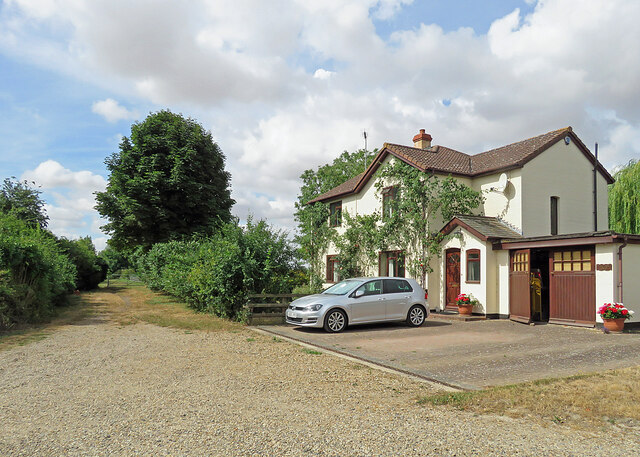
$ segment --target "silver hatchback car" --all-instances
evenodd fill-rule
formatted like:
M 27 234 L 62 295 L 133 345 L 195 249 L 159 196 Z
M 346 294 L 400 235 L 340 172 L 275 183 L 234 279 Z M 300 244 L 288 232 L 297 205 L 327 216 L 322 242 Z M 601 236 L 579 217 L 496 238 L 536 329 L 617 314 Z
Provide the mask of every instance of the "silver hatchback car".
M 417 327 L 422 325 L 428 316 L 427 296 L 424 290 L 415 280 L 406 278 L 377 277 L 373 278 L 352 278 L 337 283 L 321 293 L 300 298 L 292 302 L 286 311 L 286 322 L 295 326 L 322 327 L 328 332 L 341 332 L 349 325 L 388 321 L 406 321 L 408 325 Z

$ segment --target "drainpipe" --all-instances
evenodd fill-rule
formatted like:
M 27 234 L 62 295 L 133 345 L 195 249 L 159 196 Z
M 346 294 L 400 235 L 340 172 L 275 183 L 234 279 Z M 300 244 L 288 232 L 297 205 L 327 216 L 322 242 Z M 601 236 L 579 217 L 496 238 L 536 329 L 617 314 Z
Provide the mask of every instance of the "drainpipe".
M 593 216 L 594 232 L 598 230 L 597 211 L 597 177 L 598 155 L 598 144 L 596 141 L 595 146 L 595 158 L 593 172 Z
M 618 299 L 620 303 L 624 303 L 623 298 L 623 264 L 622 259 L 623 261 L 622 252 L 623 248 L 627 246 L 628 239 L 626 235 L 622 235 L 623 243 L 619 246 L 618 251 L 618 270 L 619 274 L 618 287 Z

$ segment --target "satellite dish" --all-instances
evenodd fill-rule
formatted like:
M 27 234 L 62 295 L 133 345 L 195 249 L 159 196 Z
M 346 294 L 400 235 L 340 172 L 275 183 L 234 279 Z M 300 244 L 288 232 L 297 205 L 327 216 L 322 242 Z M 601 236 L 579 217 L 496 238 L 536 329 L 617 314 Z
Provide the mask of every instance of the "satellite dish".
M 499 178 L 497 185 L 492 189 L 498 192 L 503 193 L 505 190 L 508 184 L 508 178 L 506 174 L 507 173 L 502 173 Z

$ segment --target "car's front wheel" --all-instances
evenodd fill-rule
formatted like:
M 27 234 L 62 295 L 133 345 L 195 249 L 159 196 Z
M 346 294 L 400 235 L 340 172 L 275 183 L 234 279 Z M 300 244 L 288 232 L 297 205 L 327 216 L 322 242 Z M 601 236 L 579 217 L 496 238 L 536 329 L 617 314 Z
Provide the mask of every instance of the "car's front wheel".
M 325 318 L 324 329 L 328 332 L 336 333 L 342 331 L 346 328 L 347 324 L 347 317 L 343 310 L 335 309 L 328 312 Z
M 424 323 L 426 315 L 425 309 L 420 305 L 414 305 L 409 309 L 406 321 L 408 325 L 415 327 L 419 327 Z

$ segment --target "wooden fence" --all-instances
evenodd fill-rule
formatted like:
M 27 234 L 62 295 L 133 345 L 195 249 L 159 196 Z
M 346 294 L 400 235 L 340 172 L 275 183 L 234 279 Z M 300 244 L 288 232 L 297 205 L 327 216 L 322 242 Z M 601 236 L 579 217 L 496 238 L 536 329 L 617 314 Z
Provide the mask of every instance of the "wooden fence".
M 252 294 L 248 296 L 248 302 L 246 306 L 248 309 L 248 325 L 275 325 L 285 323 L 285 312 L 290 302 L 305 295 L 306 294 Z

